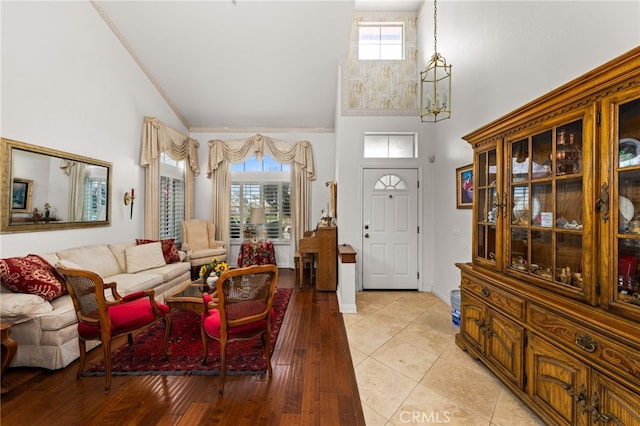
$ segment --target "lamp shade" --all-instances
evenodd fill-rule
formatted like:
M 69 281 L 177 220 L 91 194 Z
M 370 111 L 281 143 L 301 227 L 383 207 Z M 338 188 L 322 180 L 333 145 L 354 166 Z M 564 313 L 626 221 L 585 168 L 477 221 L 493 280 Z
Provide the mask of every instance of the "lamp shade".
M 250 224 L 262 224 L 266 223 L 265 212 L 265 208 L 263 207 L 252 207 L 251 209 L 249 221 Z

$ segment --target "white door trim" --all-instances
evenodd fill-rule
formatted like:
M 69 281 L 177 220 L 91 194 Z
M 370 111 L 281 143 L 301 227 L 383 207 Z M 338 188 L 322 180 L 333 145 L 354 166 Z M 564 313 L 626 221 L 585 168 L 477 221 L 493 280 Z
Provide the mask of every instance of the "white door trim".
M 360 190 L 360 209 L 359 221 L 361 241 L 362 241 L 364 232 L 363 216 L 365 191 L 363 179 L 365 170 L 374 170 L 387 171 L 391 172 L 398 169 L 415 169 L 417 172 L 418 180 L 417 197 L 418 195 L 417 206 L 417 223 L 420 229 L 417 240 L 417 268 L 419 276 L 417 289 L 424 292 L 425 272 L 423 269 L 423 251 L 425 231 L 424 222 L 423 196 L 425 185 L 423 175 L 423 165 L 390 165 L 388 166 L 361 166 L 359 182 Z M 357 291 L 363 291 L 364 269 L 361 265 L 358 276 L 359 280 Z

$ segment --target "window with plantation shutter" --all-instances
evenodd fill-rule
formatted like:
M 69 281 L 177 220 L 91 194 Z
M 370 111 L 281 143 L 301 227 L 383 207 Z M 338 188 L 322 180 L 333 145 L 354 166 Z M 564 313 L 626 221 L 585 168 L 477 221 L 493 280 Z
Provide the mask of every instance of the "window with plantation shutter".
M 176 244 L 180 246 L 182 239 L 182 222 L 185 218 L 185 188 L 183 176 L 183 161 L 175 161 L 163 153 L 161 160 L 160 195 L 160 212 L 159 219 L 160 228 L 159 233 L 160 239 L 174 239 Z
M 160 239 L 166 239 L 170 238 L 174 239 L 176 244 L 182 244 L 181 224 L 184 219 L 184 181 L 177 179 L 164 176 L 161 176 L 160 189 L 161 189 L 160 206 Z
M 272 241 L 291 241 L 291 207 L 290 202 L 291 190 L 289 165 L 277 163 L 266 155 L 263 160 L 259 161 L 253 158 L 244 163 L 232 165 L 231 203 L 230 220 L 230 235 L 232 240 L 239 240 L 243 238 L 242 231 L 248 223 L 251 207 L 265 207 L 267 238 Z

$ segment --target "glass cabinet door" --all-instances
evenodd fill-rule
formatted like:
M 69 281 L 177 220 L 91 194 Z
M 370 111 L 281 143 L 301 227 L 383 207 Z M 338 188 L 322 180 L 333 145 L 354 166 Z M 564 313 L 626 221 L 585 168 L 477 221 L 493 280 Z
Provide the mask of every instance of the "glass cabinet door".
M 613 138 L 617 145 L 617 155 L 613 162 L 617 184 L 617 196 L 618 214 L 614 221 L 616 228 L 616 235 L 617 261 L 613 263 L 617 273 L 611 278 L 618 281 L 612 288 L 612 294 L 607 296 L 635 317 L 640 317 L 640 285 L 638 273 L 638 263 L 640 256 L 640 99 L 615 104 L 614 123 L 613 127 L 616 133 Z M 610 210 L 615 213 L 615 208 Z
M 498 267 L 499 257 L 497 241 L 500 237 L 498 224 L 501 210 L 500 194 L 498 190 L 498 176 L 497 153 L 495 148 L 477 154 L 475 163 L 477 176 L 475 178 L 476 183 L 474 196 L 477 200 L 475 204 L 475 250 L 474 257 L 476 261 Z
M 576 119 L 507 143 L 508 192 L 511 209 L 507 231 L 509 240 L 506 270 L 517 275 L 525 274 L 536 284 L 578 298 L 584 298 L 583 279 L 583 239 L 584 205 L 583 182 L 585 174 L 583 168 L 583 119 Z

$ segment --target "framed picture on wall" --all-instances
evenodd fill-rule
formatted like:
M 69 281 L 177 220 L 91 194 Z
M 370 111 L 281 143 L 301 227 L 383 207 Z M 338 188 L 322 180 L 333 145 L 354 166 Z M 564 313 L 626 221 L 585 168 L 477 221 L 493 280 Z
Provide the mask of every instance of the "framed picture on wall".
M 14 178 L 12 185 L 12 207 L 11 211 L 17 213 L 26 213 L 31 211 L 32 198 L 33 184 L 32 180 L 18 178 Z
M 470 164 L 456 169 L 456 205 L 458 209 L 468 209 L 472 208 L 473 196 L 473 164 Z

